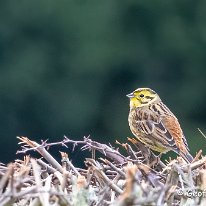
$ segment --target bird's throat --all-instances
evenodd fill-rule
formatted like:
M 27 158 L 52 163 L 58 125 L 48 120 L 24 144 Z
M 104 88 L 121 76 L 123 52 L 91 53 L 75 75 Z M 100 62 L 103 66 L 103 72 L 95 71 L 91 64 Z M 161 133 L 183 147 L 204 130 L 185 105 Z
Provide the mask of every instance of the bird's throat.
M 141 102 L 136 98 L 131 98 L 130 101 L 130 108 L 139 107 L 143 106 Z

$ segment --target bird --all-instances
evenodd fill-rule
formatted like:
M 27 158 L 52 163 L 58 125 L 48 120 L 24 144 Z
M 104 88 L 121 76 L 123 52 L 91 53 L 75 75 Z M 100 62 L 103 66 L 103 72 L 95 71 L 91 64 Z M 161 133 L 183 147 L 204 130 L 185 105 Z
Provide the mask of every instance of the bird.
M 177 118 L 170 110 L 162 101 L 159 96 L 156 92 L 149 88 L 138 88 L 126 96 L 130 99 L 130 109 L 128 119 L 130 129 L 134 136 L 140 141 L 147 147 L 154 151 L 161 153 L 165 153 L 171 150 L 181 156 L 187 163 L 191 163 L 193 159 L 192 155 L 189 153 L 189 149 L 187 141 L 184 135 L 179 122 Z

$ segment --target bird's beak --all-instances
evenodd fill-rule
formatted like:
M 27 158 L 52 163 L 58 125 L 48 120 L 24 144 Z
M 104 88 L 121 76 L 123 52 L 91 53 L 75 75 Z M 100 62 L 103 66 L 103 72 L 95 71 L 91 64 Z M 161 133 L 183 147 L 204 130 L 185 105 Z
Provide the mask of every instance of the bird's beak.
M 132 91 L 132 93 L 125 95 L 129 98 L 133 98 L 134 97 L 134 93 Z

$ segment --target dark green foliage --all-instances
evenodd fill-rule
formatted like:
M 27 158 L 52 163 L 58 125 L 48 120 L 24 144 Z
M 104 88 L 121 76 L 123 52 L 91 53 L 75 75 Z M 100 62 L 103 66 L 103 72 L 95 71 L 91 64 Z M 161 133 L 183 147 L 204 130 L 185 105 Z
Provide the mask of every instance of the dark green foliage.
M 127 136 L 132 136 L 127 123 L 128 107 L 128 101 L 125 95 L 138 87 L 150 87 L 157 91 L 164 101 L 179 118 L 188 140 L 192 153 L 203 147 L 201 143 L 205 144 L 204 140 L 198 132 L 197 127 L 204 129 L 206 108 L 205 103 L 205 95 L 206 66 L 205 53 L 206 49 L 205 2 L 201 1 L 123 1 L 108 0 L 104 1 L 48 1 L 44 0 L 18 1 L 8 1 L 0 2 L 0 134 L 1 138 L 0 146 L 8 142 L 14 143 L 15 136 L 20 135 L 30 136 L 36 138 L 52 138 L 61 137 L 65 134 L 75 137 L 90 134 L 96 139 L 100 137 L 101 141 L 114 142 L 115 138 L 123 139 Z M 7 152 L 14 156 L 16 144 L 7 145 L 7 147 L 1 147 L 1 157 L 7 162 L 11 158 Z

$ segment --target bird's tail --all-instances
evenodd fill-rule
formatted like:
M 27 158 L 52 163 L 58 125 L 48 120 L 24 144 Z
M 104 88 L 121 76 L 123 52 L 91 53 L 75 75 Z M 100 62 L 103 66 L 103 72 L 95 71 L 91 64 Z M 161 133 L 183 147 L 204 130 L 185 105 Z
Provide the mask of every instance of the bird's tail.
M 193 160 L 194 159 L 192 155 L 187 151 L 187 153 L 180 153 L 181 157 L 188 163 L 191 163 Z

